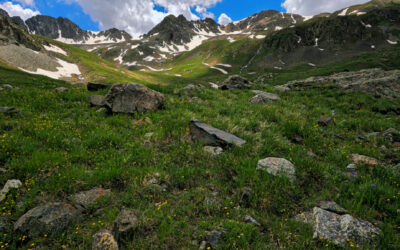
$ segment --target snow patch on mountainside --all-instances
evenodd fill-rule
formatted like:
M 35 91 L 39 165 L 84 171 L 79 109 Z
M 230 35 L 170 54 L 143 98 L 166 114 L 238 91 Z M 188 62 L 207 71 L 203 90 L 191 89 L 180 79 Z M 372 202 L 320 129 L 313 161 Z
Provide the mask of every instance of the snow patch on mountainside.
M 71 77 L 74 75 L 82 76 L 78 66 L 75 64 L 66 62 L 66 61 L 57 58 L 57 63 L 61 66 L 57 67 L 57 71 L 50 71 L 38 68 L 36 71 L 29 71 L 25 69 L 21 68 L 19 68 L 19 69 L 32 74 L 44 75 L 54 79 L 58 79 L 66 77 Z
M 65 55 L 66 56 L 67 56 L 67 52 L 66 52 L 60 48 L 54 45 L 50 44 L 50 46 L 48 46 L 44 45 L 44 48 L 48 51 L 50 51 Z

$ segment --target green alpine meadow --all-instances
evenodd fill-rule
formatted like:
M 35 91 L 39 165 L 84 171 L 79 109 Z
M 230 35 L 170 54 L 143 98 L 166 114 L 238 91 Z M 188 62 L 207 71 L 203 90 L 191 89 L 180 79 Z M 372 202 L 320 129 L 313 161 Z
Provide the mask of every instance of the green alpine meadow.
M 0 10 L 0 249 L 9 249 L 261 249 L 400 249 L 400 1 L 373 1 L 310 17 L 271 10 L 263 11 L 240 21 L 222 25 L 209 18 L 193 21 L 182 16 L 170 15 L 140 38 L 134 38 L 124 30 L 114 29 L 98 32 L 84 30 L 67 18 L 38 15 L 20 21 L 5 11 Z

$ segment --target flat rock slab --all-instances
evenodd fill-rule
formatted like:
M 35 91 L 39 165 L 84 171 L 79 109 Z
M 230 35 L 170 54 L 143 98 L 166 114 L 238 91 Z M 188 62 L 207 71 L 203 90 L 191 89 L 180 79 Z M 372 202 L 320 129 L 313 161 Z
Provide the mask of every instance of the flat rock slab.
M 106 230 L 99 232 L 94 235 L 93 236 L 92 246 L 92 250 L 119 250 L 118 245 L 111 232 L 107 230 Z
M 89 97 L 89 103 L 91 107 L 103 107 L 105 102 L 105 97 L 103 96 L 98 95 L 94 95 Z
M 98 83 L 94 83 L 90 82 L 87 85 L 88 92 L 89 91 L 97 91 L 102 89 L 106 89 L 107 87 L 107 85 Z
M 210 146 L 221 147 L 225 147 L 231 145 L 235 145 L 240 147 L 246 143 L 246 141 L 240 138 L 226 132 L 210 126 L 196 119 L 190 120 L 190 133 L 192 140 L 199 142 L 204 145 Z
M 95 188 L 88 191 L 84 191 L 76 194 L 71 197 L 71 200 L 76 204 L 81 206 L 86 209 L 87 209 L 93 204 L 100 198 L 108 196 L 112 195 L 111 194 L 111 190 L 107 189 L 99 188 Z
M 263 104 L 264 104 L 277 101 L 282 99 L 278 95 L 271 93 L 270 93 L 259 91 L 263 93 L 258 93 L 257 95 L 250 99 L 250 103 Z
M 105 107 L 109 109 L 112 113 L 126 113 L 130 114 L 139 113 L 145 113 L 157 110 L 162 108 L 165 101 L 165 97 L 160 93 L 156 91 L 150 89 L 144 86 L 132 83 L 120 83 L 112 86 L 105 99 Z
M 62 202 L 55 202 L 51 203 L 48 203 L 44 205 L 36 207 L 28 211 L 28 212 L 18 219 L 14 226 L 14 230 L 21 234 L 29 235 L 33 236 L 37 236 L 45 234 L 50 234 L 56 232 L 60 232 L 64 230 L 69 226 L 72 221 L 76 221 L 80 219 L 82 215 L 82 210 L 70 204 Z
M 257 170 L 263 170 L 270 174 L 275 175 L 273 176 L 278 176 L 282 175 L 286 177 L 292 182 L 296 179 L 295 172 L 295 167 L 291 162 L 287 160 L 282 158 L 278 158 L 270 157 L 271 158 L 266 158 L 258 161 Z
M 312 212 L 295 217 L 296 219 L 312 225 L 314 230 L 313 238 L 327 240 L 338 246 L 345 247 L 349 245 L 348 239 L 356 245 L 371 245 L 376 243 L 376 238 L 382 233 L 380 229 L 374 226 L 372 223 L 355 218 L 350 215 L 340 215 L 323 209 L 318 207 L 314 207 Z
M 379 163 L 379 161 L 377 159 L 370 157 L 362 155 L 354 154 L 352 154 L 351 157 L 353 163 L 356 164 L 376 165 L 380 164 Z
M 17 189 L 22 186 L 22 184 L 20 180 L 8 180 L 1 191 L 0 192 L 0 202 L 3 201 L 6 197 L 6 196 L 11 189 Z

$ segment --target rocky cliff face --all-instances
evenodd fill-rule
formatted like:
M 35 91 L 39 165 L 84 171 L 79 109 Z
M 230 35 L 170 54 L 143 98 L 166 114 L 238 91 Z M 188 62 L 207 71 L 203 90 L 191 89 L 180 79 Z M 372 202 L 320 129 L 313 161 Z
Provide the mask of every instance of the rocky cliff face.
M 20 26 L 26 31 L 27 31 L 27 27 L 24 21 L 18 16 L 10 17 L 7 11 L 4 10 L 0 8 L 0 16 L 4 16 L 10 18 L 11 21 L 16 24 Z
M 329 17 L 314 18 L 313 20 L 272 34 L 266 38 L 262 46 L 262 50 L 258 58 L 258 65 L 261 66 L 282 68 L 301 63 L 305 63 L 313 66 L 345 59 L 351 56 L 392 46 L 400 43 L 400 5 L 370 10 L 369 12 L 359 15 L 355 14 L 349 15 L 333 15 Z
M 38 15 L 26 20 L 26 23 L 28 27 L 30 32 L 44 36 L 67 43 L 72 44 L 86 44 L 109 43 L 119 42 L 132 39 L 130 35 L 124 31 L 116 29 L 111 29 L 106 31 L 98 32 L 94 32 L 81 29 L 81 28 L 69 19 L 60 17 L 56 18 L 42 15 Z

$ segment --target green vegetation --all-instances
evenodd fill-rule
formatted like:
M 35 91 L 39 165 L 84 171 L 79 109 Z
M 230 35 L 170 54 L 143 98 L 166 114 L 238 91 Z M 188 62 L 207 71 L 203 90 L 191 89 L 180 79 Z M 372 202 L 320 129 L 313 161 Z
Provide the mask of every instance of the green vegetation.
M 20 110 L 20 114 L 11 116 L 0 114 L 0 167 L 7 171 L 0 176 L 0 184 L 10 179 L 19 179 L 25 184 L 17 191 L 13 190 L 0 207 L 1 215 L 14 222 L 29 209 L 49 201 L 66 200 L 71 194 L 96 187 L 110 188 L 113 193 L 111 198 L 103 199 L 94 205 L 81 223 L 72 225 L 65 232 L 33 238 L 16 235 L 12 232 L 0 233 L 0 245 L 15 249 L 43 245 L 51 248 L 90 249 L 92 235 L 103 228 L 111 229 L 120 209 L 132 208 L 140 210 L 139 225 L 127 249 L 197 249 L 209 230 L 223 230 L 227 232 L 221 249 L 316 249 L 320 248 L 335 249 L 333 245 L 323 240 L 312 240 L 312 227 L 294 221 L 293 216 L 312 208 L 321 200 L 333 200 L 347 209 L 351 215 L 379 224 L 383 232 L 379 242 L 384 249 L 400 248 L 400 222 L 397 210 L 400 206 L 399 196 L 400 172 L 394 165 L 400 162 L 398 150 L 380 138 L 360 139 L 362 134 L 394 128 L 399 129 L 400 117 L 394 113 L 380 114 L 375 110 L 394 110 L 400 106 L 399 100 L 387 100 L 356 92 L 344 92 L 331 86 L 319 89 L 280 93 L 282 100 L 268 105 L 251 105 L 248 100 L 255 95 L 250 91 L 222 91 L 209 88 L 208 81 L 218 81 L 227 77 L 219 72 L 202 65 L 203 60 L 210 64 L 221 63 L 233 64 L 230 73 L 239 73 L 240 66 L 249 60 L 258 48 L 261 41 L 242 39 L 230 44 L 225 41 L 209 42 L 177 58 L 165 67 L 174 67 L 166 73 L 181 73 L 184 77 L 175 77 L 162 72 L 140 73 L 119 69 L 111 63 L 74 47 L 48 40 L 70 53 L 68 59 L 79 64 L 89 78 L 109 83 L 124 81 L 136 81 L 163 93 L 167 99 L 165 109 L 144 115 L 108 115 L 88 106 L 89 93 L 84 87 L 0 67 L 0 84 L 9 84 L 22 89 L 16 90 L 7 89 L 0 92 L 0 106 L 12 106 Z M 392 49 L 355 58 L 345 62 L 314 69 L 308 66 L 301 65 L 289 70 L 265 70 L 261 72 L 252 67 L 247 72 L 258 71 L 256 75 L 247 75 L 255 82 L 254 89 L 276 92 L 271 87 L 291 80 L 340 71 L 374 67 L 391 69 L 400 67 L 399 46 Z M 189 120 L 195 118 L 245 139 L 248 143 L 243 148 L 229 147 L 222 155 L 214 157 L 204 152 L 202 146 L 187 140 Z M 290 160 L 296 167 L 297 180 L 293 184 L 287 180 L 256 171 L 257 161 L 266 157 L 281 157 Z M 362 165 L 356 168 L 361 178 L 348 180 L 345 173 L 352 153 L 367 155 L 386 163 L 379 166 Z M 243 187 L 250 187 L 254 193 L 250 208 L 237 208 Z M 336 112 L 335 124 L 325 128 L 316 125 L 320 115 L 330 115 L 332 109 Z M 179 90 L 189 84 L 203 84 L 204 88 L 189 93 Z M 261 227 L 244 223 L 244 216 L 250 214 L 261 223 Z M 263 73 L 274 74 L 263 83 L 255 81 Z M 158 173 L 161 186 L 147 184 Z M 60 86 L 69 87 L 68 92 L 56 93 L 54 89 Z M 137 122 L 146 117 L 152 122 Z M 213 199 L 214 203 L 207 205 L 206 199 Z M 149 139 L 146 133 L 155 133 Z M 198 97 L 200 101 L 191 98 Z

